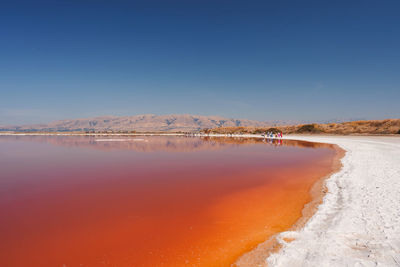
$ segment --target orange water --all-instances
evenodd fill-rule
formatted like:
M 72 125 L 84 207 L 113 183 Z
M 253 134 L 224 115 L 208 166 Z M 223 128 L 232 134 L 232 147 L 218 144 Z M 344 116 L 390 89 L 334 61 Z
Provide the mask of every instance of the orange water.
M 238 139 L 206 139 L 179 137 L 129 137 L 129 141 L 95 141 L 105 137 L 0 137 L 0 266 L 224 266 L 229 266 L 242 254 L 250 250 L 273 234 L 287 229 L 300 217 L 303 206 L 310 201 L 309 190 L 317 180 L 332 170 L 332 162 L 335 152 L 328 146 L 302 142 L 287 141 L 271 144 L 265 141 Z

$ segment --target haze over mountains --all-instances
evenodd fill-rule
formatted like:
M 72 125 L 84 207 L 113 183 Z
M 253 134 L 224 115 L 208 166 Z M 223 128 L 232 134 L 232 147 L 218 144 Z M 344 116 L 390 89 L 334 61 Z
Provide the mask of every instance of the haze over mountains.
M 0 130 L 31 131 L 133 131 L 142 132 L 161 131 L 176 132 L 180 131 L 187 132 L 196 131 L 207 128 L 244 126 L 245 127 L 261 127 L 270 125 L 270 123 L 243 119 L 233 119 L 215 116 L 181 115 L 162 115 L 144 114 L 146 115 L 124 116 L 105 116 L 90 118 L 62 120 L 56 121 L 46 124 L 38 124 L 18 126 L 1 126 Z

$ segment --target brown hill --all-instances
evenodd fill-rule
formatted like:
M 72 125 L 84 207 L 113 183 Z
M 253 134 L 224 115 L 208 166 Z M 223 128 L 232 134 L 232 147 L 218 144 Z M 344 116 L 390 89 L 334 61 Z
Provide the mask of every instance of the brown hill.
M 385 120 L 373 120 L 357 121 L 338 123 L 314 124 L 309 124 L 286 126 L 277 126 L 273 128 L 267 127 L 220 127 L 208 130 L 204 132 L 217 133 L 240 133 L 247 134 L 245 133 L 259 134 L 268 131 L 281 131 L 285 134 L 338 134 L 342 135 L 355 134 L 400 134 L 400 119 L 387 119 Z
M 198 131 L 207 128 L 244 126 L 245 127 L 262 127 L 268 125 L 262 122 L 243 119 L 230 119 L 217 116 L 178 115 L 160 115 L 145 114 L 147 115 L 125 116 L 107 116 L 91 118 L 63 120 L 52 122 L 48 124 L 42 124 L 18 126 L 2 126 L 0 130 L 27 131 L 120 131 L 157 132 L 164 131 L 171 132 L 187 132 Z

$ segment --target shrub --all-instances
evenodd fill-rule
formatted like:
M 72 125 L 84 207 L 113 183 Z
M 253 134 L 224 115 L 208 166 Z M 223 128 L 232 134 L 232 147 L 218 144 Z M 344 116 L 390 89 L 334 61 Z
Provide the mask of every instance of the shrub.
M 300 133 L 314 133 L 321 132 L 321 130 L 320 130 L 313 124 L 305 124 L 307 125 L 303 125 L 295 132 Z
M 261 129 L 255 129 L 253 132 L 253 134 L 260 134 L 265 132 L 265 130 Z

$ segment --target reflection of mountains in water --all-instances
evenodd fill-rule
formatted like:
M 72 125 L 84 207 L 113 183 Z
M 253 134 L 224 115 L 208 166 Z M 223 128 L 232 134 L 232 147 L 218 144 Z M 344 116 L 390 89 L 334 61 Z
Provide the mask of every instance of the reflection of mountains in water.
M 5 139 L 9 141 L 14 140 L 47 143 L 54 145 L 68 147 L 77 147 L 88 148 L 105 151 L 122 150 L 131 150 L 139 152 L 187 152 L 207 150 L 217 150 L 240 145 L 247 145 L 262 144 L 274 146 L 292 146 L 306 148 L 325 148 L 332 147 L 332 145 L 319 143 L 313 143 L 304 141 L 290 140 L 263 139 L 259 138 L 238 138 L 216 137 L 196 137 L 174 136 L 126 136 L 122 137 L 108 136 L 60 136 L 45 135 L 41 136 L 5 136 L 0 138 L 0 141 Z

